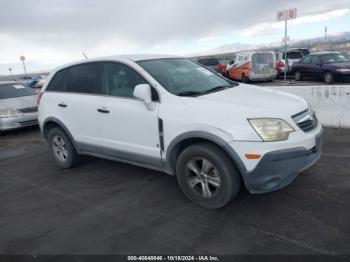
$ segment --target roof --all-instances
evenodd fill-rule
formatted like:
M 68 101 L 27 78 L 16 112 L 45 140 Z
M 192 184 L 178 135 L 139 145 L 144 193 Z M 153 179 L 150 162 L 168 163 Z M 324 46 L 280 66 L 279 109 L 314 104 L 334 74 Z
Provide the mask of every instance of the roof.
M 331 54 L 339 54 L 339 52 L 333 51 L 322 51 L 318 52 L 315 52 L 309 55 L 316 55 Z
M 86 59 L 77 61 L 67 64 L 65 64 L 54 69 L 53 72 L 57 71 L 61 69 L 66 68 L 70 66 L 77 65 L 83 63 L 95 62 L 104 61 L 117 61 L 128 60 L 136 62 L 138 61 L 149 60 L 157 59 L 172 58 L 180 58 L 182 57 L 173 55 L 155 54 L 126 54 L 126 55 L 106 56 L 107 57 L 90 58 Z

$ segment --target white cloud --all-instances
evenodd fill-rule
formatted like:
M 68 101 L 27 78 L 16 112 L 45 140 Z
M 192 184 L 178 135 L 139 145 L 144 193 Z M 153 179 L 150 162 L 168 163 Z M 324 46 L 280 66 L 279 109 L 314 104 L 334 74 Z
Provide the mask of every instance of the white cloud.
M 329 20 L 349 14 L 350 10 L 350 9 L 346 8 L 345 8 L 319 14 L 303 16 L 298 18 L 297 19 L 288 21 L 289 26 L 296 26 L 304 24 L 317 22 Z M 266 23 L 260 23 L 256 25 L 246 28 L 243 29 L 239 31 L 240 36 L 245 37 L 249 37 L 249 36 L 265 34 L 269 32 L 273 32 L 274 30 L 283 28 L 284 26 L 284 22 L 273 22 L 269 23 L 265 22 Z

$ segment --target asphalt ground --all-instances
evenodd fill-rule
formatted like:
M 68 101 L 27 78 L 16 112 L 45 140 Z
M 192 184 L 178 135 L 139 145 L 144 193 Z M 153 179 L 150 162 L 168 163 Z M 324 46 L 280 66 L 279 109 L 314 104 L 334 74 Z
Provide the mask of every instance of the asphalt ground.
M 131 254 L 135 255 L 156 254 L 211 254 L 216 255 L 239 254 L 322 254 L 339 255 L 350 254 L 350 130 L 327 129 L 324 151 L 321 159 L 316 165 L 302 173 L 291 185 L 279 191 L 267 194 L 253 195 L 243 189 L 237 198 L 227 206 L 219 210 L 207 210 L 194 205 L 187 200 L 179 189 L 175 177 L 149 170 L 129 165 L 91 157 L 84 157 L 83 162 L 79 167 L 69 170 L 60 169 L 55 164 L 37 127 L 2 134 L 0 138 L 0 254 Z

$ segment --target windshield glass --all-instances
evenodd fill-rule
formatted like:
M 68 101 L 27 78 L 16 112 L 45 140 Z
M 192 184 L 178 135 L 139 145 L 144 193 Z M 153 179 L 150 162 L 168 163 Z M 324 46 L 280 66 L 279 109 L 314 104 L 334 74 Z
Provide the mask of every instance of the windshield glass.
M 0 85 L 0 99 L 5 99 L 19 97 L 27 96 L 31 96 L 36 95 L 36 92 L 33 90 L 29 88 L 19 84 L 3 84 L 5 85 Z
M 338 54 L 326 54 L 328 55 L 323 55 L 322 58 L 323 63 L 327 64 L 334 63 L 348 62 L 348 60 L 344 55 Z
M 139 61 L 138 64 L 154 77 L 162 86 L 172 93 L 178 95 L 191 92 L 195 95 L 196 94 L 205 93 L 215 88 L 218 92 L 219 91 L 218 87 L 236 86 L 236 83 L 225 79 L 219 76 L 206 68 L 187 59 L 177 58 L 171 58 L 167 59 L 162 59 Z

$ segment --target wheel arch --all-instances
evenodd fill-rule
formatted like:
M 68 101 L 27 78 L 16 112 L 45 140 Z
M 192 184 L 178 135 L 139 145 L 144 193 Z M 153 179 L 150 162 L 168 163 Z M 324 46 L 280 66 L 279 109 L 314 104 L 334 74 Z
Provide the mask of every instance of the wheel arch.
M 184 149 L 191 145 L 202 142 L 206 142 L 211 143 L 215 145 L 225 152 L 230 158 L 236 166 L 240 172 L 242 176 L 247 172 L 246 168 L 242 161 L 238 155 L 232 147 L 230 147 L 228 143 L 223 139 L 216 135 L 203 131 L 191 131 L 182 134 L 173 139 L 167 148 L 166 155 L 166 161 L 168 165 L 171 174 L 175 174 L 177 158 Z
M 55 127 L 62 129 L 69 138 L 71 141 L 76 150 L 78 151 L 78 149 L 75 141 L 72 135 L 68 129 L 63 123 L 63 122 L 58 119 L 54 117 L 48 117 L 44 122 L 42 126 L 42 132 L 46 141 L 48 138 L 48 136 L 49 130 Z

